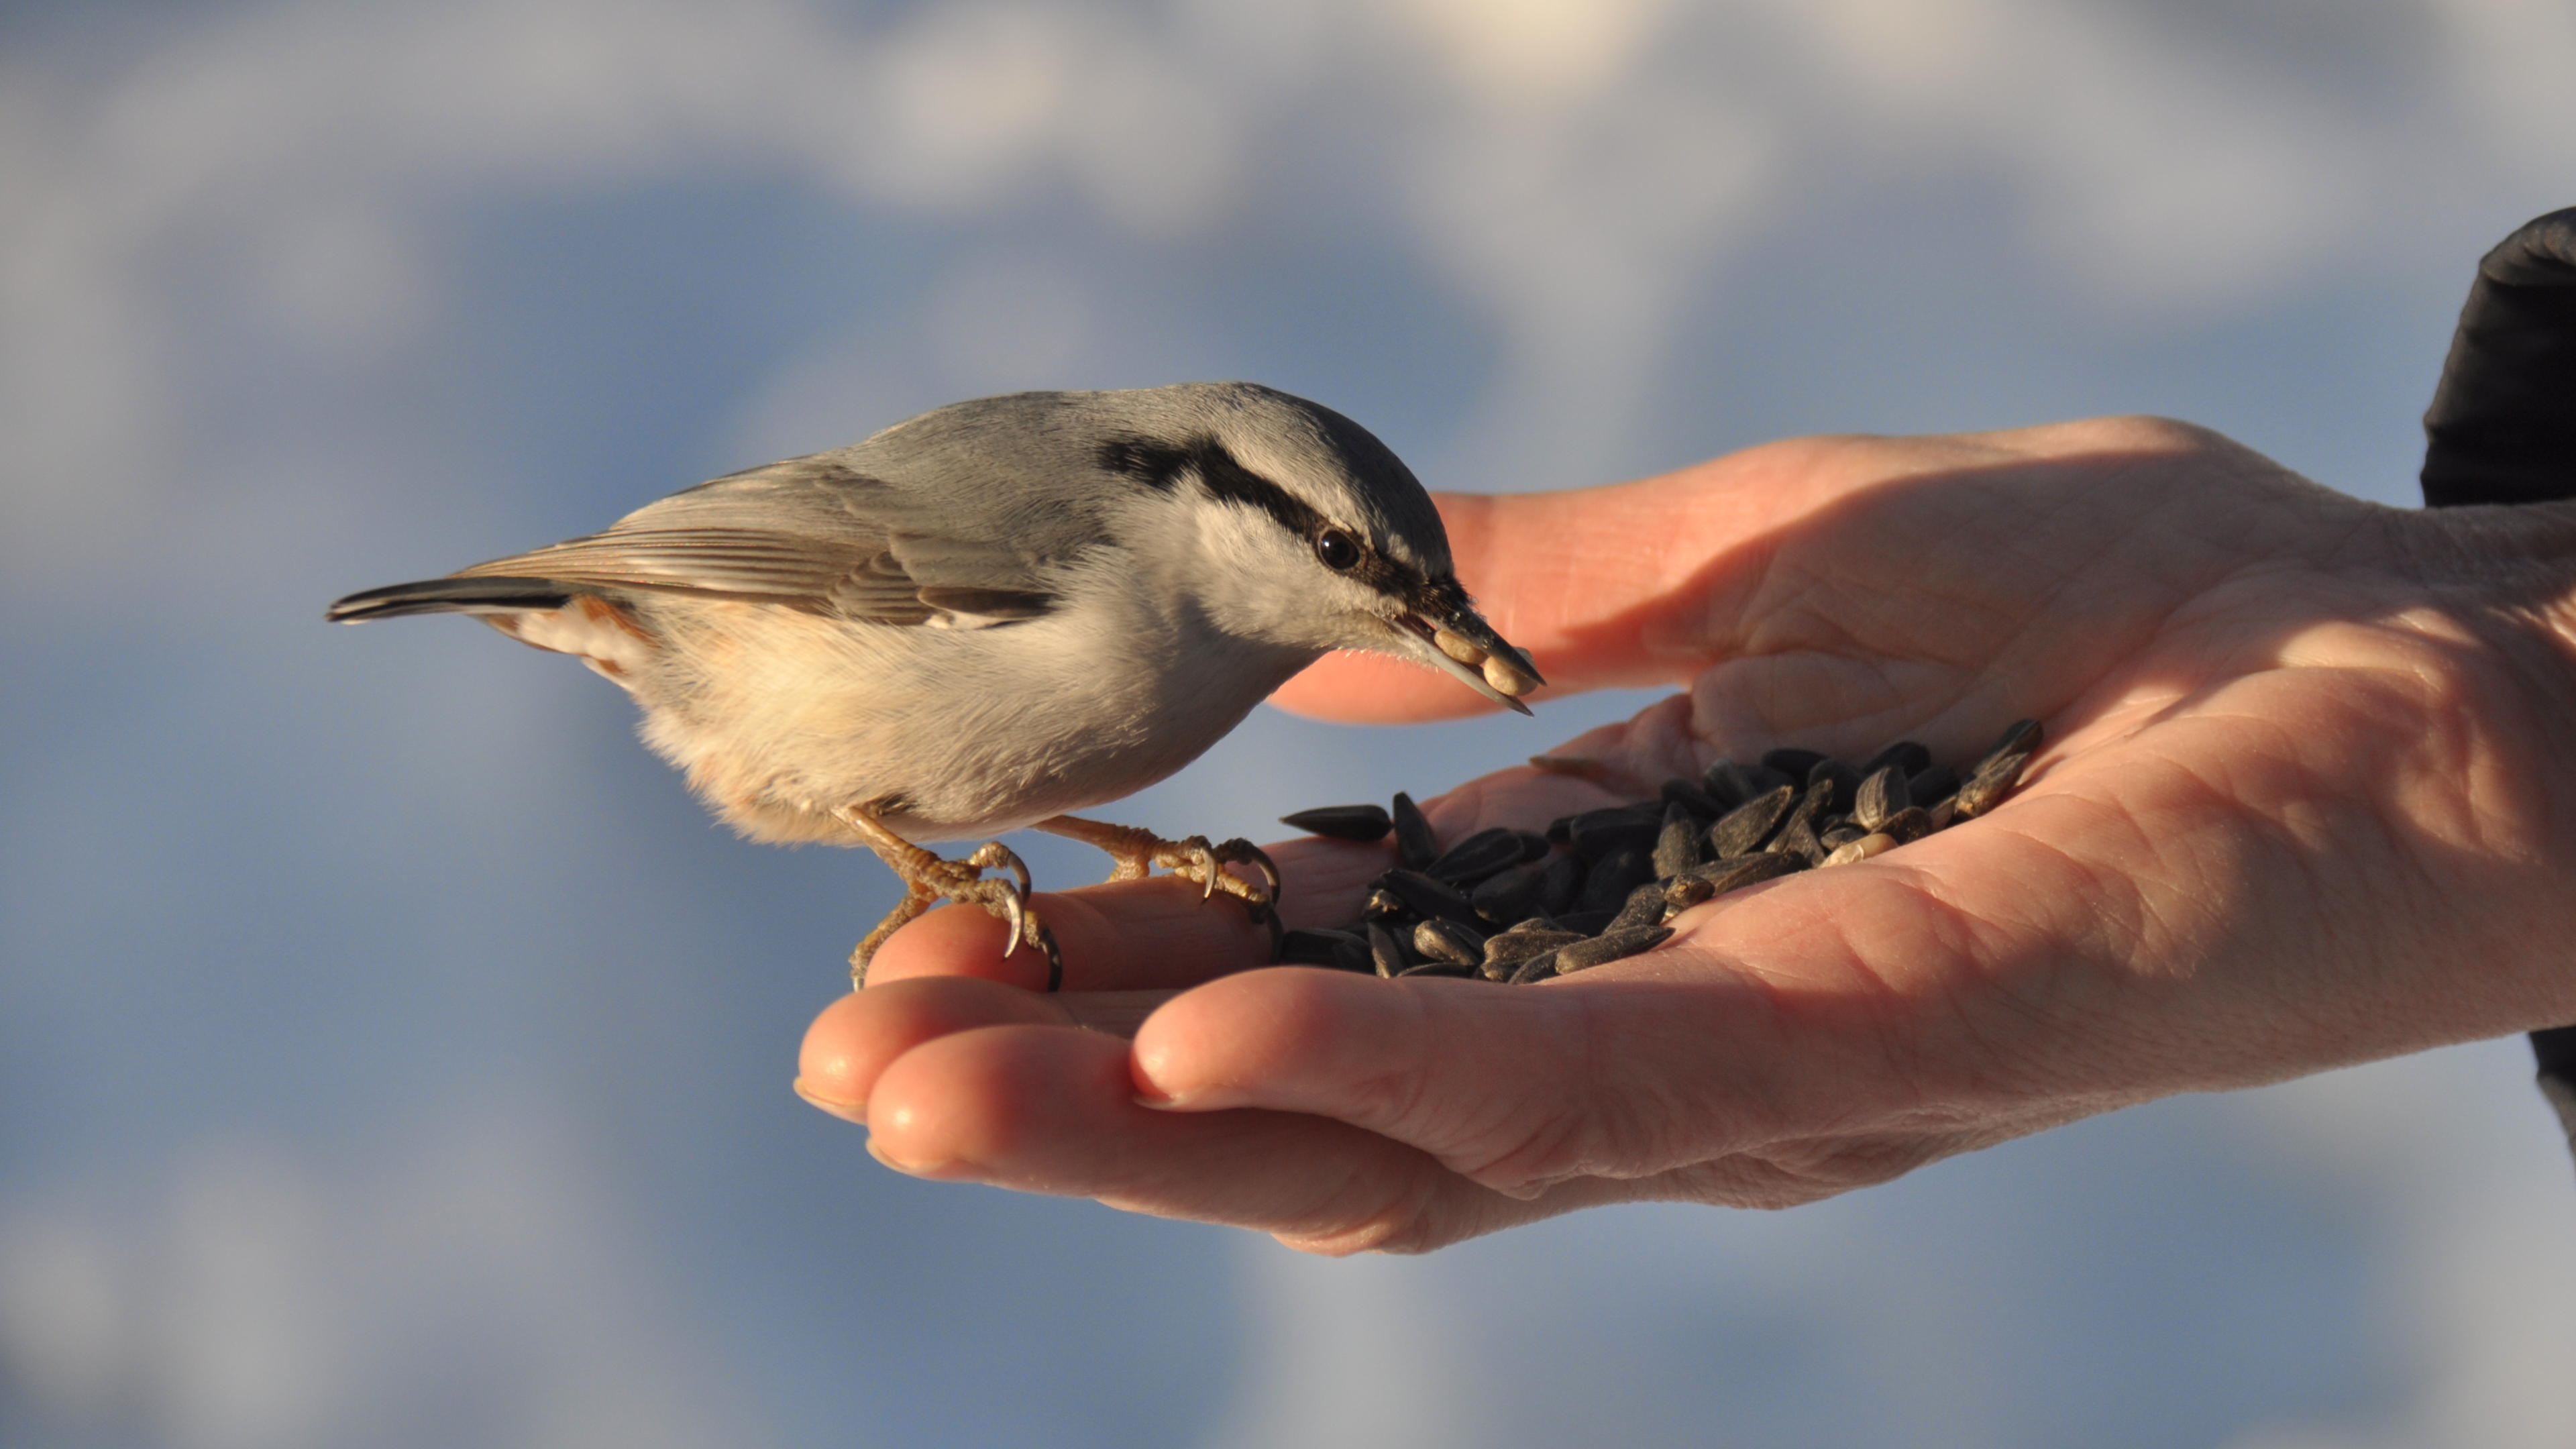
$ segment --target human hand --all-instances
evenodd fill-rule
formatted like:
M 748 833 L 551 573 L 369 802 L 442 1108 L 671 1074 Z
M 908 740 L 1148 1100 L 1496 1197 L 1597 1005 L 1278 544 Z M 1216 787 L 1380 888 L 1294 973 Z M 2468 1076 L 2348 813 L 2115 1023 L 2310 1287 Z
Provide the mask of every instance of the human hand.
M 1659 951 L 1532 987 L 1258 967 L 1264 937 L 1177 882 L 1131 882 L 1051 898 L 1067 990 L 1040 996 L 1032 961 L 998 958 L 998 925 L 979 912 L 937 911 L 886 944 L 864 992 L 829 1007 L 807 1035 L 801 1090 L 871 1127 L 873 1152 L 904 1169 L 1261 1228 L 1314 1251 L 1427 1247 L 1596 1202 L 1656 1198 L 1778 1207 L 1890 1178 L 1924 1162 L 2160 1094 L 2240 1086 L 2457 1040 L 2576 1020 L 2576 975 L 2562 964 L 2576 903 L 2562 886 L 2571 840 L 2568 607 L 2576 516 L 2556 507 L 2415 514 L 2332 495 L 2217 437 L 2167 423 L 2108 421 L 1961 438 L 1809 440 L 1768 446 L 1643 483 L 1546 496 L 1442 499 L 1461 573 L 1559 690 L 1684 681 L 1689 691 L 1558 751 L 1601 761 L 1607 785 L 1521 768 L 1476 780 L 1429 807 L 1444 840 L 1490 824 L 1531 825 L 1785 742 L 1856 757 L 1902 737 L 1963 760 L 2013 717 L 2044 718 L 2052 739 L 2015 796 L 1992 814 L 1861 864 L 1792 876 L 1697 908 Z M 1384 660 L 1334 657 L 1282 690 L 1283 706 L 1348 719 L 1424 719 L 1464 704 L 1451 683 Z M 1347 921 L 1386 850 L 1307 840 L 1275 848 L 1291 925 Z

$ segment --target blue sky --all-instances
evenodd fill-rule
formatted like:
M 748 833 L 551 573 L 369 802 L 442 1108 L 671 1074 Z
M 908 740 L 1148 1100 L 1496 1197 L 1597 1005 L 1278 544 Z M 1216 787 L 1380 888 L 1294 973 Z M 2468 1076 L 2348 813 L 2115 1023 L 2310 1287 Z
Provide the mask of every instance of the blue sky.
M 0 21 L 0 1368 L 0 1441 L 41 1446 L 1068 1444 L 2210 1445 L 2246 1449 L 2558 1444 L 2576 1417 L 2569 1171 L 2516 1043 L 2479 1044 L 2265 1090 L 2135 1108 L 1786 1215 L 1643 1207 L 1582 1215 L 1417 1260 L 1310 1262 L 1250 1236 L 893 1177 L 785 1091 L 796 1038 L 893 890 L 872 859 L 735 842 L 640 748 L 616 690 L 460 622 L 326 629 L 328 599 L 576 533 L 703 476 L 848 441 L 931 404 L 1003 389 L 1252 377 L 1321 399 L 1379 430 L 1435 488 L 1512 489 L 1609 482 L 1797 431 L 1945 431 L 2141 410 L 2212 424 L 2347 492 L 2409 501 L 2422 411 L 2475 256 L 2526 217 L 2576 200 L 2576 12 L 2538 0 L 2147 4 L 2145 0 L 1288 0 L 880 5 L 516 3 L 51 7 Z M 1340 730 L 1266 713 L 1125 816 L 1225 836 L 1312 803 L 1435 791 L 1642 705 L 1640 692 L 1430 730 Z M 1097 858 L 1035 842 L 1042 878 L 1080 878 Z

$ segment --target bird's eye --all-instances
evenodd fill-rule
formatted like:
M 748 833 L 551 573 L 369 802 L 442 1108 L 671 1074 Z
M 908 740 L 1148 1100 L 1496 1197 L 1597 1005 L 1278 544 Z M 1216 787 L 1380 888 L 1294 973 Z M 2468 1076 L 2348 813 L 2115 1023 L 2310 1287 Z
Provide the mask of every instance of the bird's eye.
M 1317 558 L 1327 567 L 1338 572 L 1347 571 L 1358 564 L 1362 555 L 1361 547 L 1349 533 L 1339 529 L 1328 529 L 1321 533 L 1314 542 Z

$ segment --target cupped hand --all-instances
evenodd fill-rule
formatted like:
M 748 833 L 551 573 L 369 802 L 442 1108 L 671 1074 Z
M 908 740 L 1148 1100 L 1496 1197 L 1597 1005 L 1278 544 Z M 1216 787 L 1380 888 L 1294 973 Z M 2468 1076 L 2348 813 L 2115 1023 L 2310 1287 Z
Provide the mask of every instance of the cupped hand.
M 2158 1095 L 2245 1085 L 2457 1040 L 2576 1020 L 2576 981 L 2559 948 L 2576 922 L 2568 758 L 2570 521 L 2554 508 L 2429 515 L 2362 504 L 2307 483 L 2219 437 L 2171 423 L 2120 419 L 1962 438 L 1809 440 L 1773 445 L 1641 483 L 1553 495 L 1441 499 L 1461 573 L 1502 633 L 1531 651 L 1557 691 L 1672 682 L 1687 691 L 1550 753 L 1589 762 L 1587 775 L 1515 767 L 1473 782 L 1429 806 L 1443 839 L 1648 794 L 1661 779 L 1791 742 L 1857 758 L 1902 737 L 1966 762 L 2013 718 L 2044 719 L 2051 743 L 2001 809 L 1867 862 L 1787 877 L 1690 911 L 1661 950 L 1536 986 L 1261 968 L 1265 936 L 1180 881 L 1141 881 L 1041 898 L 1066 957 L 1066 990 L 1042 996 L 1035 961 L 998 955 L 999 925 L 979 911 L 936 911 L 885 945 L 865 991 L 829 1007 L 806 1037 L 800 1091 L 871 1129 L 871 1150 L 900 1169 L 1255 1227 L 1312 1250 L 1421 1249 L 1593 1203 L 1656 1198 L 1781 1207 L 1890 1178 L 1924 1162 Z M 1389 722 L 1463 712 L 1476 702 L 1449 680 L 1387 660 L 1335 656 L 1290 684 L 1277 702 L 1304 713 Z M 1275 847 L 1290 925 L 1346 922 L 1388 850 L 1307 839 Z

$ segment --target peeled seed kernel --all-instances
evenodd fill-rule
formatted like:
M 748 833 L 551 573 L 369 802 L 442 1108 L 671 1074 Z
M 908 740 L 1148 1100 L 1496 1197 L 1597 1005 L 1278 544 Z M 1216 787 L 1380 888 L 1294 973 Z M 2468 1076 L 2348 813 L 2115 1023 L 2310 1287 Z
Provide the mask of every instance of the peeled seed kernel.
M 1435 631 L 1433 638 L 1434 645 L 1452 659 L 1471 665 L 1483 664 L 1489 657 L 1485 649 L 1463 636 L 1444 628 Z
M 1489 655 L 1482 660 L 1482 672 L 1487 683 L 1499 692 L 1516 697 L 1527 693 L 1536 688 L 1539 682 L 1536 677 L 1499 655 Z

